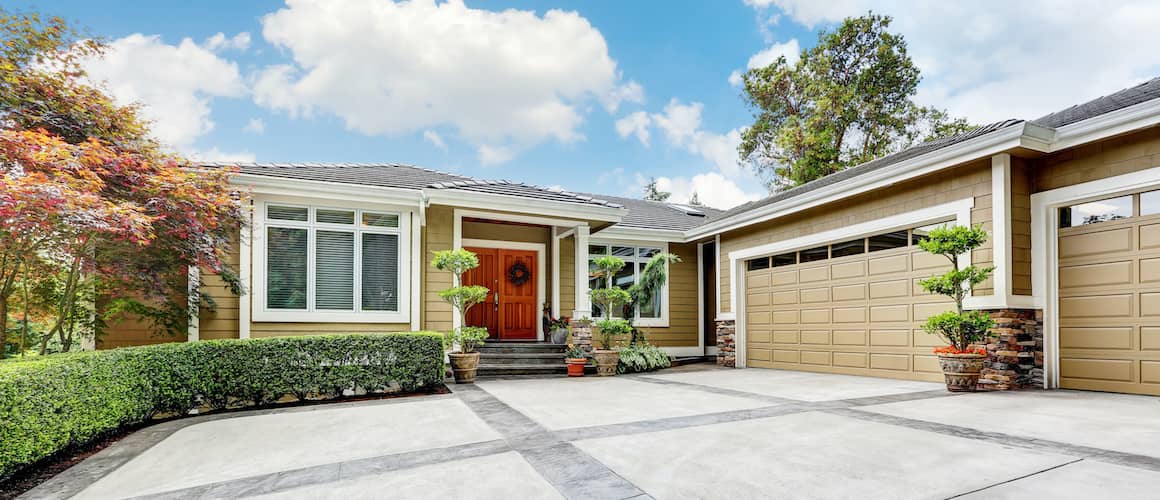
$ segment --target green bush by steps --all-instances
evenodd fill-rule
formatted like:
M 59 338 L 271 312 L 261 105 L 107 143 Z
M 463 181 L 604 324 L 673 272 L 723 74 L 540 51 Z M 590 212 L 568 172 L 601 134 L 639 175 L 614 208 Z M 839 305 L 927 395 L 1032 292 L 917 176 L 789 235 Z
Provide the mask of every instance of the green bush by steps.
M 78 446 L 158 416 L 181 416 L 198 407 L 218 409 L 268 405 L 284 398 L 311 399 L 336 398 L 353 389 L 375 392 L 388 390 L 414 391 L 441 384 L 444 377 L 442 338 L 439 333 L 333 335 L 174 343 L 48 356 L 0 362 L 0 481 L 25 466 L 74 446 Z

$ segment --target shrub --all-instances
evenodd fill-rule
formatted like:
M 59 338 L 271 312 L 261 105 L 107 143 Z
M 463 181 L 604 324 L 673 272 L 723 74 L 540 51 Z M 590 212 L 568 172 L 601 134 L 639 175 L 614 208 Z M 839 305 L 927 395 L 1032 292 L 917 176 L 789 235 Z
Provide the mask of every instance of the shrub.
M 646 372 L 671 367 L 671 360 L 670 355 L 658 347 L 646 342 L 640 342 L 623 348 L 619 351 L 620 355 L 617 369 L 619 373 Z
M 596 334 L 598 342 L 601 348 L 605 350 L 612 350 L 620 340 L 632 332 L 632 326 L 627 320 L 621 319 L 606 319 L 598 322 Z
M 922 327 L 924 331 L 938 336 L 953 349 L 939 352 L 952 353 L 975 353 L 971 346 L 984 340 L 989 329 L 994 327 L 994 323 L 987 314 L 976 311 L 964 312 L 964 300 L 974 287 L 985 281 L 994 269 L 993 267 L 981 268 L 973 266 L 959 267 L 958 257 L 983 245 L 987 239 L 987 234 L 980 224 L 974 227 L 960 226 L 944 226 L 933 229 L 918 245 L 927 253 L 944 256 L 951 263 L 952 269 L 940 276 L 934 276 L 919 281 L 919 285 L 928 293 L 944 295 L 954 300 L 957 309 L 930 317 Z
M 0 481 L 29 464 L 158 416 L 182 416 L 203 405 L 215 409 L 268 405 L 287 397 L 298 399 L 341 397 L 344 390 L 355 389 L 378 393 L 396 385 L 403 391 L 414 391 L 442 383 L 444 373 L 441 335 L 434 332 L 378 335 L 336 335 L 239 340 L 216 340 L 188 343 L 175 343 L 90 352 L 72 353 L 0 362 L 0 473 Z

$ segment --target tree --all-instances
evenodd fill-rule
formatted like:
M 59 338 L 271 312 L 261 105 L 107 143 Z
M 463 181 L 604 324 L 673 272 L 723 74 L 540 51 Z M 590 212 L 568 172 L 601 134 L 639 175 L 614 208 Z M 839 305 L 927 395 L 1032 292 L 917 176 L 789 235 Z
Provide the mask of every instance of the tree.
M 902 36 L 888 31 L 892 18 L 871 13 L 865 16 L 845 19 L 835 30 L 820 32 L 817 45 L 802 52 L 799 59 L 791 64 L 783 55 L 766 67 L 749 70 L 744 76 L 744 99 L 755 114 L 755 123 L 744 131 L 739 149 L 740 160 L 767 176 L 770 190 L 791 188 L 925 141 L 956 134 L 973 128 L 965 119 L 949 117 L 945 111 L 917 105 L 913 100 L 921 74 L 907 53 L 907 45 Z
M 981 227 L 952 226 L 935 228 L 918 244 L 924 251 L 947 258 L 953 268 L 942 275 L 919 280 L 919 285 L 928 293 L 944 295 L 954 300 L 957 309 L 929 317 L 923 327 L 924 331 L 937 335 L 948 344 L 951 353 L 967 353 L 971 345 L 980 343 L 994 323 L 988 315 L 979 311 L 965 312 L 963 304 L 965 298 L 973 288 L 986 280 L 994 269 L 993 267 L 979 268 L 972 265 L 959 268 L 958 257 L 983 245 L 987 239 L 987 233 Z
M 489 292 L 488 288 L 479 285 L 463 286 L 462 275 L 480 265 L 478 258 L 472 251 L 462 249 L 437 251 L 431 264 L 438 270 L 451 272 L 453 276 L 453 287 L 438 292 L 440 297 L 454 308 L 460 319 L 459 328 L 443 336 L 448 349 L 458 345 L 462 353 L 472 353 L 477 344 L 488 338 L 488 331 L 481 327 L 469 327 L 466 320 L 468 311 L 476 305 L 485 301 Z
M 694 191 L 689 199 L 688 204 L 692 206 L 703 206 L 703 203 L 700 201 L 698 193 Z
M 219 274 L 234 293 L 243 293 L 236 271 L 223 263 L 243 222 L 241 192 L 229 185 L 230 169 L 202 171 L 190 168 L 184 160 L 165 151 L 149 134 L 148 125 L 138 117 L 137 107 L 116 104 L 103 89 L 86 82 L 82 58 L 99 56 L 104 48 L 102 41 L 81 37 L 57 17 L 45 20 L 34 14 L 11 14 L 0 9 L 0 199 L 0 344 L 4 344 L 9 302 L 19 279 L 56 279 L 50 336 L 57 335 L 68 344 L 79 312 L 99 294 L 107 298 L 112 311 L 133 311 L 153 321 L 159 330 L 182 333 L 188 320 L 187 286 L 197 290 L 201 283 L 187 283 L 188 267 L 197 266 Z M 89 320 L 89 332 L 100 324 Z M 213 302 L 196 297 L 211 309 Z
M 651 177 L 644 189 L 644 200 L 663 202 L 667 200 L 671 196 L 671 192 L 659 191 L 657 185 L 657 181 L 655 177 Z

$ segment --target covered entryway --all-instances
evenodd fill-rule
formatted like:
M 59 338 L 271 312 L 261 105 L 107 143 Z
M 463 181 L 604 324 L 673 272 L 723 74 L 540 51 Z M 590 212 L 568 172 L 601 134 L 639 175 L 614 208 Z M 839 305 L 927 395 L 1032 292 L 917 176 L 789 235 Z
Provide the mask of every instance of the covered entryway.
M 1160 209 L 1160 192 L 1127 195 L 1061 208 L 1059 213 L 1058 252 L 1058 295 L 1060 386 L 1066 388 L 1160 395 L 1160 215 L 1153 210 Z
M 944 258 L 926 254 L 914 244 L 924 231 L 919 229 L 898 231 L 749 260 L 745 268 L 746 360 L 747 366 L 936 381 L 943 379 L 931 347 L 941 345 L 937 338 L 922 331 L 919 326 L 927 317 L 954 307 L 946 298 L 927 294 L 918 287 L 917 280 L 945 271 L 950 265 Z

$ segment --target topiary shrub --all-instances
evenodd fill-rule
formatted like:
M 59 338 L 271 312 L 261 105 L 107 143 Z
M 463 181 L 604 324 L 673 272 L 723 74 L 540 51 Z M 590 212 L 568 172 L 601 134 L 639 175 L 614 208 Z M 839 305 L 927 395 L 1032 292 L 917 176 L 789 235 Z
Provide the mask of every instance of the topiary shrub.
M 437 333 L 406 333 L 310 336 L 238 340 L 215 340 L 187 343 L 175 343 L 48 356 L 0 362 L 0 481 L 30 464 L 158 416 L 183 417 L 196 408 L 224 409 L 270 405 L 286 398 L 299 400 L 339 398 L 349 389 L 380 393 L 397 386 L 401 391 L 414 391 L 442 384 L 444 374 L 442 336 Z

